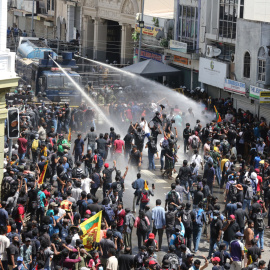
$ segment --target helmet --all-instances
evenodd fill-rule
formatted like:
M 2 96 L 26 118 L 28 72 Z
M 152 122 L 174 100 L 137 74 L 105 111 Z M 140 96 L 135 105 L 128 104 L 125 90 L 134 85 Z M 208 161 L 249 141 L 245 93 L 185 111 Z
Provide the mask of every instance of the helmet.
M 27 90 L 31 90 L 31 85 L 27 85 Z

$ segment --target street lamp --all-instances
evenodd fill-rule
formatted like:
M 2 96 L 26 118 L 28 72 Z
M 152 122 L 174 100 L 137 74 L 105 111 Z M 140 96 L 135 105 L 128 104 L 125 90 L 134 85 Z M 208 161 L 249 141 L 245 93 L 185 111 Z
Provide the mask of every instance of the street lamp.
M 144 27 L 143 14 L 144 16 L 144 0 L 142 0 L 141 13 L 141 17 L 139 22 L 140 32 L 139 43 L 138 58 L 138 62 L 140 62 L 141 53 L 141 49 L 142 35 L 142 30 Z

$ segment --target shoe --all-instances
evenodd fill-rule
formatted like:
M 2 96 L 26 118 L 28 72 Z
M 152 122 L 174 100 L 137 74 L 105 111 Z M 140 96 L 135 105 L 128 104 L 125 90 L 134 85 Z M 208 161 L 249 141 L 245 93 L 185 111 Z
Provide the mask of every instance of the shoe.
M 263 248 L 262 250 L 261 248 L 261 252 L 264 252 Z

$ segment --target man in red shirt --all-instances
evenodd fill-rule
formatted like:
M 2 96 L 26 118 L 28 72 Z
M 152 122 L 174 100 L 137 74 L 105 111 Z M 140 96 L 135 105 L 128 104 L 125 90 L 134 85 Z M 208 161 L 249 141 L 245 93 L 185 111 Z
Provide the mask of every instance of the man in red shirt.
M 116 219 L 118 220 L 117 225 L 117 230 L 121 233 L 123 233 L 124 225 L 124 220 L 126 213 L 124 209 L 123 208 L 123 204 L 121 203 L 118 204 L 118 209 L 116 215 Z
M 26 135 L 23 131 L 20 135 L 20 136 L 17 141 L 19 147 L 18 148 L 19 163 L 21 164 L 21 160 L 25 158 L 26 153 L 27 149 L 27 142 Z
M 114 142 L 114 146 L 115 158 L 116 162 L 117 160 L 121 155 L 125 149 L 125 143 L 124 141 L 120 139 L 120 135 L 118 133 L 116 140 Z
M 25 226 L 25 224 L 23 220 L 24 218 L 25 210 L 24 206 L 26 202 L 25 201 L 24 199 L 20 198 L 18 198 L 17 204 L 18 202 L 17 212 L 15 220 L 17 227 L 18 233 L 20 234 L 22 227 L 23 226 Z

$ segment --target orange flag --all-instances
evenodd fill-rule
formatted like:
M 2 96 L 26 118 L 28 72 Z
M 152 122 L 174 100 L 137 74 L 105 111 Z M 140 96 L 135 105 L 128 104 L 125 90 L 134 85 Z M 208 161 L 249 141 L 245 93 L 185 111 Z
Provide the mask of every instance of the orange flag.
M 69 128 L 68 140 L 70 143 L 71 139 L 71 128 Z

